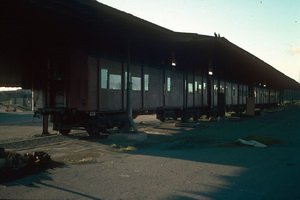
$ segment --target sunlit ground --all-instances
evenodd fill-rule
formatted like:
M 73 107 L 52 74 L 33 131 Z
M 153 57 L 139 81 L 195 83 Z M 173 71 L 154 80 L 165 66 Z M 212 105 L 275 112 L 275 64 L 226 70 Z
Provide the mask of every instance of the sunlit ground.
M 18 90 L 23 88 L 20 87 L 0 87 L 0 91 L 13 91 Z

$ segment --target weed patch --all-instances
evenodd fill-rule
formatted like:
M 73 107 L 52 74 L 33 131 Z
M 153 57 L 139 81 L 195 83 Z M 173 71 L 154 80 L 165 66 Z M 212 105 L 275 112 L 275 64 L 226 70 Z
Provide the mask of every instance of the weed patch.
M 126 147 L 119 145 L 121 146 L 119 146 L 115 144 L 113 144 L 109 145 L 113 148 L 118 149 L 120 151 L 133 151 L 137 150 L 137 148 L 133 146 L 127 145 L 129 146 L 124 146 Z

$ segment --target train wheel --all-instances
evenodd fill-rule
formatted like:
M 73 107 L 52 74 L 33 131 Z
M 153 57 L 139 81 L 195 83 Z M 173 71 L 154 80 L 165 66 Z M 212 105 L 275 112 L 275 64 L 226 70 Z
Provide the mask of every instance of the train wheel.
M 117 127 L 119 129 L 129 129 L 130 125 L 127 119 L 123 120 Z
M 181 122 L 185 123 L 188 122 L 189 118 L 187 115 L 188 114 L 183 114 L 183 116 L 181 118 Z
M 164 121 L 167 119 L 163 118 L 158 119 L 162 122 L 166 122 Z
M 59 134 L 60 133 L 63 135 L 67 136 L 70 132 L 72 130 L 68 129 L 63 129 L 65 130 L 59 130 Z
M 193 120 L 196 122 L 198 122 L 199 118 L 199 114 L 198 113 L 193 116 Z
M 100 131 L 99 130 L 97 126 L 98 125 L 96 125 L 91 124 L 87 126 L 86 129 L 87 132 L 90 137 L 93 137 L 98 136 Z

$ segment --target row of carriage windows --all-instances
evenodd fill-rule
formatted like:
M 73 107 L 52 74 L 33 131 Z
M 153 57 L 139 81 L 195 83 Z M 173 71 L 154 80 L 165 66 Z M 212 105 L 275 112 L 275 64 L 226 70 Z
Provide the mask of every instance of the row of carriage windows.
M 106 69 L 101 69 L 101 89 L 120 90 L 122 89 L 122 79 L 121 75 L 109 73 L 110 72 Z M 197 81 L 195 81 L 194 84 L 190 82 L 188 84 L 188 93 L 201 93 L 203 89 L 205 92 L 206 88 L 206 84 L 207 83 L 203 82 L 203 85 Z M 132 81 L 132 90 L 135 91 L 141 91 L 142 87 L 142 81 L 141 77 L 133 76 L 131 77 Z M 227 85 L 225 87 L 221 85 L 220 85 L 219 89 L 218 86 L 214 84 L 213 88 L 214 92 L 215 93 L 219 93 L 218 92 L 229 94 L 229 89 Z M 149 74 L 144 74 L 144 91 L 149 91 L 149 87 L 150 79 Z M 166 82 L 166 90 L 167 92 L 171 92 L 172 85 L 172 81 L 171 77 L 167 77 Z M 125 72 L 124 83 L 125 85 L 125 89 L 127 89 L 127 78 L 128 74 L 129 73 Z M 231 90 L 231 93 L 233 96 L 236 95 L 236 88 L 233 86 Z M 247 90 L 242 91 L 240 88 L 240 94 L 244 93 L 245 96 L 247 96 Z
M 203 87 L 202 84 L 197 81 L 195 81 L 194 84 L 189 82 L 188 85 L 188 93 L 195 93 L 193 92 L 197 93 L 201 93 L 202 91 L 203 90 L 201 89 L 206 90 L 206 83 L 203 83 Z
M 122 79 L 121 75 L 117 74 L 109 74 L 108 70 L 106 69 L 101 69 L 101 89 L 122 90 Z M 137 77 L 133 76 L 131 77 L 132 81 L 132 90 L 137 91 L 141 91 L 142 86 L 141 83 L 141 77 Z M 149 76 L 150 75 L 146 74 L 144 76 L 144 91 L 149 91 Z M 125 78 L 124 76 L 125 82 L 125 89 L 127 89 L 127 77 L 128 75 L 126 71 L 125 74 Z

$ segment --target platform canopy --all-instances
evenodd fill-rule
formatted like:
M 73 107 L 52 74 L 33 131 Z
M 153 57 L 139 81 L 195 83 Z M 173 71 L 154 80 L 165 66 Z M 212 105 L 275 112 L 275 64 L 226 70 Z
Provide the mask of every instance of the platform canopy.
M 119 57 L 125 54 L 128 40 L 132 42 L 133 53 L 145 52 L 153 55 L 164 63 L 175 57 L 182 61 L 179 66 L 189 62 L 195 66 L 197 60 L 211 60 L 211 65 L 217 77 L 221 79 L 232 80 L 249 84 L 263 84 L 275 89 L 291 89 L 300 90 L 300 86 L 297 82 L 283 74 L 255 56 L 230 42 L 226 38 L 200 35 L 192 33 L 178 33 L 100 3 L 95 0 L 2 0 L 0 8 L 0 70 L 0 86 L 20 86 L 30 89 L 34 87 L 33 82 L 45 81 L 47 69 L 47 64 L 43 65 L 34 64 L 34 60 L 39 60 L 57 52 L 63 52 L 65 48 L 77 48 L 84 51 L 111 55 L 116 52 Z M 201 67 L 203 63 L 197 67 Z

